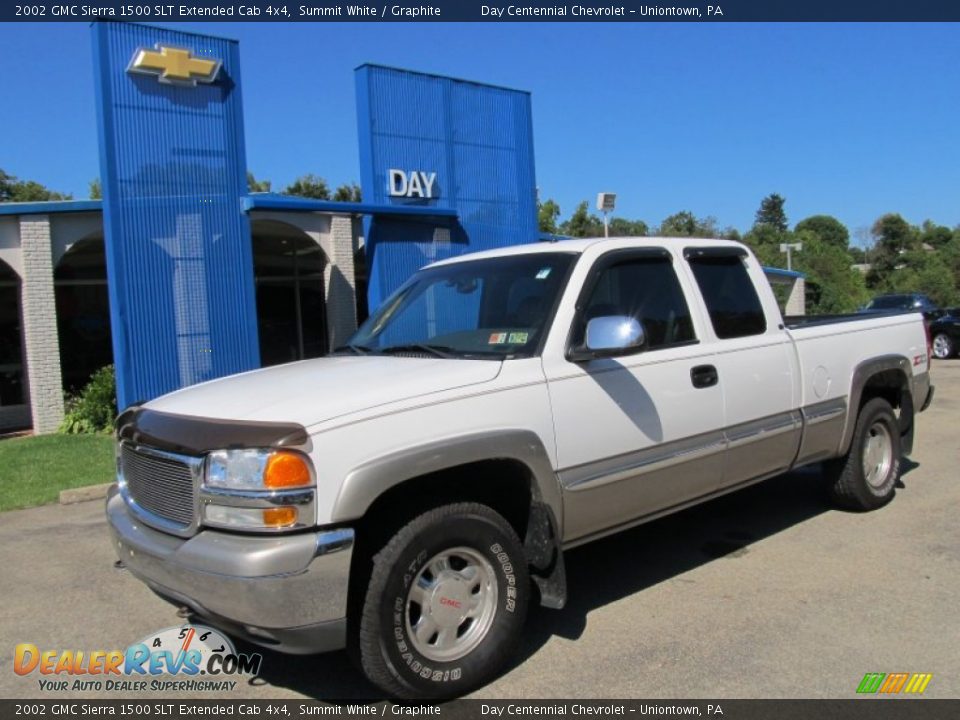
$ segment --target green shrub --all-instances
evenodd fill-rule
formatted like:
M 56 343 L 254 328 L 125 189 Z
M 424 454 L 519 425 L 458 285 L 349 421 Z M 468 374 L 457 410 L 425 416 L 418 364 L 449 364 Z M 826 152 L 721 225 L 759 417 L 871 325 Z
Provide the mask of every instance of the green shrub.
M 115 375 L 113 365 L 108 365 L 95 372 L 88 383 L 79 394 L 67 398 L 65 417 L 59 428 L 60 433 L 73 434 L 111 432 L 117 415 Z

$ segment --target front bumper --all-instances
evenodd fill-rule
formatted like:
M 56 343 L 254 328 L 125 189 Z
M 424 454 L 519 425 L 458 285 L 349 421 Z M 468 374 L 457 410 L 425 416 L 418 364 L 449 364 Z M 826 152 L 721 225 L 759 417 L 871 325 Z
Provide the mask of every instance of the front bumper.
M 167 601 L 185 607 L 213 626 L 271 648 L 292 653 L 314 653 L 343 648 L 346 643 L 346 610 L 354 532 L 347 528 L 278 536 L 251 536 L 206 529 L 189 538 L 175 537 L 149 527 L 129 512 L 115 485 L 108 494 L 106 512 L 117 554 L 129 571 Z

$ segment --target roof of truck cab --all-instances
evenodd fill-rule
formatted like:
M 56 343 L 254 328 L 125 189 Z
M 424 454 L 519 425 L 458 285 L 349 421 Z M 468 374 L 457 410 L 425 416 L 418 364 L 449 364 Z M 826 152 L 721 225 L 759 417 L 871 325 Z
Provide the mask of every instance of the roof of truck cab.
M 431 266 L 438 266 L 468 260 L 477 260 L 505 256 L 562 252 L 579 254 L 594 246 L 600 246 L 601 250 L 608 248 L 612 250 L 624 247 L 687 247 L 704 243 L 719 246 L 745 247 L 740 243 L 734 241 L 708 238 L 696 238 L 684 237 L 680 238 L 662 237 L 613 237 L 607 238 L 599 237 L 597 238 L 568 239 L 516 245 L 466 254 L 432 263 Z

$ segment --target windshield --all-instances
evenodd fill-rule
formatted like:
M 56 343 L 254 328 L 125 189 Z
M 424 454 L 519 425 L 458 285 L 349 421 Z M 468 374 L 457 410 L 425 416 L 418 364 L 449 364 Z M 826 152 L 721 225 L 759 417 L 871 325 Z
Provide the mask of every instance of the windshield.
M 569 253 L 534 253 L 460 262 L 421 270 L 386 300 L 378 310 L 362 324 L 345 349 L 355 352 L 407 352 L 448 357 L 472 357 L 500 359 L 531 356 L 537 353 L 540 342 L 547 330 L 550 316 L 566 280 L 567 274 L 576 256 Z

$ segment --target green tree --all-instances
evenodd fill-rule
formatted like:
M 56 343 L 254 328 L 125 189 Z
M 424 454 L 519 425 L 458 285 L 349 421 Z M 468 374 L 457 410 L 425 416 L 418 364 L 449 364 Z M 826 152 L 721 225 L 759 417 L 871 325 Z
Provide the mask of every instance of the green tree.
M 764 197 L 756 214 L 755 225 L 767 225 L 780 232 L 785 232 L 788 228 L 788 223 L 784 208 L 785 200 L 781 195 L 774 193 Z
M 14 186 L 16 182 L 16 178 L 7 174 L 7 173 L 0 169 L 0 202 L 8 202 L 12 201 L 14 190 Z
M 253 173 L 248 170 L 246 174 L 247 183 L 248 187 L 248 191 L 252 193 L 257 192 L 270 192 L 272 184 L 270 180 L 263 180 L 261 181 L 257 180 Z
M 615 237 L 640 237 L 648 235 L 649 229 L 646 223 L 641 220 L 628 220 L 623 218 L 615 217 L 610 219 L 609 226 L 609 235 Z
M 99 178 L 95 178 L 89 182 L 89 197 L 92 199 L 102 199 L 102 189 L 101 182 Z
M 953 239 L 954 233 L 947 227 L 939 225 L 928 219 L 924 221 L 920 229 L 920 242 L 936 250 L 945 246 Z
M 582 201 L 577 207 L 571 217 L 562 223 L 559 229 L 561 234 L 567 235 L 573 237 L 596 237 L 603 236 L 604 232 L 603 222 L 596 216 L 589 213 L 587 201 Z
M 28 202 L 66 200 L 71 200 L 73 195 L 50 190 L 38 182 L 30 180 L 23 181 L 0 170 L 0 202 Z
M 955 276 L 948 265 L 938 254 L 920 250 L 909 250 L 900 257 L 901 263 L 885 278 L 881 290 L 889 292 L 925 292 L 936 303 L 942 307 L 956 304 L 958 296 Z
M 871 230 L 871 234 L 874 240 L 874 245 L 869 255 L 872 267 L 868 279 L 868 284 L 876 288 L 889 286 L 889 277 L 902 262 L 902 256 L 911 251 L 920 249 L 919 232 L 898 214 L 892 213 L 882 216 L 875 222 Z
M 793 268 L 806 274 L 807 296 L 807 310 L 812 314 L 827 314 L 852 312 L 870 297 L 863 274 L 851 267 L 850 256 L 846 248 L 839 246 L 836 242 L 826 241 L 810 231 L 802 231 L 791 236 L 788 241 L 802 243 L 802 250 L 793 254 Z
M 702 218 L 698 218 L 691 212 L 686 210 L 671 215 L 664 219 L 655 233 L 661 237 L 683 237 L 716 238 L 719 234 L 715 218 L 709 216 Z
M 856 245 L 848 247 L 848 252 L 851 262 L 855 264 L 864 264 L 868 262 L 866 250 Z
M 796 233 L 811 233 L 823 242 L 845 249 L 849 246 L 849 231 L 840 221 L 830 215 L 814 215 L 798 222 L 794 229 Z
M 552 199 L 548 199 L 538 205 L 538 223 L 539 231 L 543 233 L 557 234 L 558 230 L 558 222 L 561 210 L 558 204 Z
M 781 233 L 771 226 L 767 225 L 754 225 L 744 236 L 742 241 L 752 249 L 763 265 L 774 267 L 781 267 L 785 265 L 786 259 L 784 254 L 780 250 L 780 243 L 796 241 L 791 233 Z
M 335 191 L 333 196 L 333 200 L 339 202 L 354 202 L 358 203 L 362 201 L 362 195 L 360 186 L 355 183 L 341 184 Z
M 284 194 L 308 198 L 323 200 L 330 200 L 330 192 L 326 180 L 318 176 L 309 173 L 298 178 L 284 189 Z

